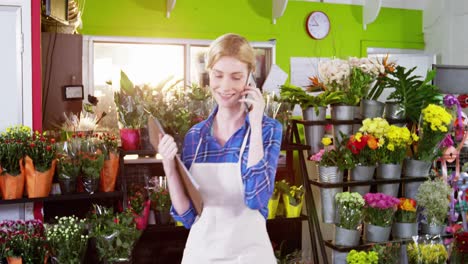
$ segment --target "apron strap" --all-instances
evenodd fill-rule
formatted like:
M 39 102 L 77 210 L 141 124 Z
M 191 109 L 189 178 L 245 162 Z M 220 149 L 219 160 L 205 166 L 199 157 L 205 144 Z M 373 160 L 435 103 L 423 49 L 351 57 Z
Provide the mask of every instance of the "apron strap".
M 195 161 L 197 157 L 200 146 L 202 141 L 202 137 L 201 136 L 197 146 L 196 151 L 191 163 L 189 169 L 188 167 L 189 171 L 191 167 Z

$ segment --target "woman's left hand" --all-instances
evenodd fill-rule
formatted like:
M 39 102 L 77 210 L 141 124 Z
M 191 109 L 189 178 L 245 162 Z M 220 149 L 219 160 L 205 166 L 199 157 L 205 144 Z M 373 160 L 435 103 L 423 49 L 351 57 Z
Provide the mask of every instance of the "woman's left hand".
M 250 105 L 249 110 L 249 118 L 251 125 L 258 124 L 262 125 L 261 124 L 264 112 L 265 106 L 265 102 L 261 92 L 260 89 L 249 85 L 250 86 L 246 86 L 244 92 L 243 91 L 244 98 L 239 101 L 244 102 Z

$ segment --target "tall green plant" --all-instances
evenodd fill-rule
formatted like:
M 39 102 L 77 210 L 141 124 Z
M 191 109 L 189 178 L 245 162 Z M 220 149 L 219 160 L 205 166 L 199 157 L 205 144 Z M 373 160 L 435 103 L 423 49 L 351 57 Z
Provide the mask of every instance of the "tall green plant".
M 428 71 L 425 79 L 421 80 L 421 76 L 413 75 L 416 66 L 408 70 L 402 66 L 397 66 L 396 70 L 390 74 L 393 78 L 388 78 L 388 87 L 395 87 L 395 91 L 391 93 L 388 99 L 393 100 L 401 104 L 406 118 L 417 124 L 423 108 L 432 103 L 439 104 L 443 99 L 442 95 L 437 87 L 431 84 L 431 82 L 436 74 L 434 70 Z
M 145 122 L 144 116 L 145 112 L 141 100 L 143 93 L 142 89 L 134 85 L 123 71 L 121 71 L 120 87 L 120 91 L 114 93 L 114 100 L 118 114 L 118 118 L 120 122 L 124 128 L 140 128 Z

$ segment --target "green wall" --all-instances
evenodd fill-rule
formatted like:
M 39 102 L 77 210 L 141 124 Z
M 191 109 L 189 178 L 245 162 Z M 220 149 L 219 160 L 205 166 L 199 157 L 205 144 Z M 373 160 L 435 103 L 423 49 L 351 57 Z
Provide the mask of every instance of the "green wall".
M 229 32 L 235 32 L 243 35 L 252 41 L 266 41 L 270 39 L 277 39 L 276 63 L 289 73 L 289 63 L 290 57 L 329 57 L 366 56 L 365 49 L 369 47 L 401 48 L 424 49 L 424 40 L 422 30 L 422 11 L 386 8 L 382 9 L 377 20 L 364 30 L 362 24 L 362 7 L 354 5 L 331 4 L 297 1 L 290 1 L 283 16 L 277 20 L 276 26 L 271 21 L 272 0 L 178 0 L 169 19 L 165 17 L 166 9 L 166 0 L 87 0 L 84 10 L 82 34 L 89 35 L 128 36 L 174 38 L 213 39 L 222 34 Z M 309 13 L 315 10 L 324 11 L 329 17 L 331 21 L 331 33 L 323 40 L 314 40 L 309 37 L 305 29 L 305 21 Z

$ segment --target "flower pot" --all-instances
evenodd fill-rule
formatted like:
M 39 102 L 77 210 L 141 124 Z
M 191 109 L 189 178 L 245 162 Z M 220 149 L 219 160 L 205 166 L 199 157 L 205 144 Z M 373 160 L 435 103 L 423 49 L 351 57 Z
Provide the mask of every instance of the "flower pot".
M 423 234 L 436 235 L 440 235 L 444 233 L 445 225 L 441 225 L 429 224 L 422 223 L 421 225 L 422 225 L 421 231 Z
M 138 129 L 122 128 L 124 129 L 120 129 L 120 134 L 122 149 L 125 150 L 138 150 L 140 146 L 140 130 Z
M 392 234 L 393 238 L 398 238 L 407 239 L 412 237 L 418 235 L 418 224 L 416 223 L 410 223 L 394 222 L 392 226 Z
M 401 178 L 402 166 L 401 164 L 380 164 L 377 166 L 376 175 L 376 179 L 397 179 Z M 377 192 L 384 193 L 391 196 L 396 197 L 398 197 L 399 185 L 400 187 L 399 183 L 394 183 L 396 184 L 379 184 L 377 187 Z
M 357 166 L 351 170 L 351 181 L 368 181 L 372 179 L 376 168 L 376 166 Z M 349 188 L 351 193 L 352 192 L 357 192 L 363 196 L 370 191 L 370 185 L 367 185 L 363 186 L 354 186 Z
M 339 227 L 335 225 L 335 244 L 341 246 L 355 246 L 359 245 L 360 237 L 360 230 L 354 230 L 346 229 Z
M 134 214 L 134 220 L 136 224 L 136 228 L 139 230 L 143 230 L 147 227 L 148 223 L 149 214 L 151 202 L 152 201 L 149 200 L 145 201 L 143 210 L 140 215 L 138 215 Z
M 304 197 L 304 194 L 303 197 L 301 199 L 300 203 L 297 205 L 291 205 L 289 201 L 289 196 L 283 194 L 282 196 L 283 200 L 284 208 L 285 212 L 285 216 L 288 218 L 295 218 L 300 216 L 301 214 Z
M 325 125 L 315 125 L 313 126 L 304 126 L 306 142 L 311 148 L 309 151 L 309 155 L 312 155 L 320 151 L 321 147 L 321 139 L 323 138 L 325 131 Z M 326 107 L 318 107 L 319 112 L 317 115 L 314 107 L 310 107 L 303 111 L 303 119 L 313 121 L 325 121 Z
M 388 241 L 390 236 L 392 226 L 384 227 L 378 226 L 366 223 L 364 225 L 364 240 L 367 242 L 383 242 Z
M 171 217 L 170 212 L 168 211 L 158 211 L 160 210 L 156 211 L 156 223 L 162 225 L 166 225 L 170 223 Z
M 340 121 L 353 120 L 354 118 L 354 111 L 355 107 L 354 106 L 344 105 L 332 105 L 331 108 L 331 119 L 333 120 Z M 341 137 L 340 132 L 346 135 L 350 135 L 352 133 L 353 125 L 349 125 L 345 124 L 347 125 L 333 125 L 333 132 L 334 136 L 337 140 L 337 141 L 341 142 L 342 138 Z
M 2 196 L 3 199 L 6 200 L 18 199 L 22 198 L 23 194 L 24 187 L 25 181 L 24 171 L 23 170 L 18 174 L 19 175 L 13 176 L 7 173 L 3 173 L 3 175 L 0 171 L 0 189 Z
M 405 177 L 423 177 L 428 176 L 432 165 L 432 163 L 427 161 L 423 161 L 411 159 L 406 159 L 404 165 L 404 173 Z M 408 183 L 404 184 L 404 191 L 405 197 L 414 199 L 416 197 L 417 191 L 422 182 L 414 182 L 412 183 Z
M 56 164 L 56 159 L 52 160 L 51 167 L 47 171 L 41 172 L 36 170 L 32 159 L 28 156 L 26 156 L 25 161 L 25 166 L 26 188 L 28 197 L 31 198 L 45 197 L 49 196 L 51 190 L 53 178 L 55 172 Z
M 275 198 L 272 196 L 269 201 L 268 204 L 268 219 L 273 219 L 275 218 L 278 205 L 280 196 L 278 194 L 276 198 Z
M 7 263 L 10 264 L 22 264 L 22 257 L 7 257 Z
M 322 221 L 325 223 L 335 223 L 335 212 L 336 208 L 335 201 L 335 197 L 337 193 L 342 192 L 342 188 L 321 188 L 320 191 L 321 199 L 321 203 Z M 324 166 L 319 166 L 319 176 L 320 182 L 332 183 L 336 183 L 343 182 L 343 176 L 344 172 L 339 170 L 338 166 L 332 166 L 328 167 Z
M 115 189 L 116 178 L 117 178 L 119 166 L 119 155 L 115 153 L 110 152 L 109 155 L 109 159 L 104 161 L 103 169 L 101 170 L 100 179 L 100 190 L 103 192 L 113 192 Z
M 385 104 L 379 101 L 375 100 L 367 100 L 363 99 L 362 101 L 361 99 L 360 109 L 362 117 L 362 119 L 371 118 L 381 117 L 383 116 L 384 108 Z
M 61 192 L 61 194 L 71 194 L 76 192 L 76 186 L 77 182 L 76 179 L 60 179 L 60 178 L 58 179 L 59 183 Z
M 390 120 L 401 120 L 405 119 L 405 113 L 403 108 L 401 104 L 397 102 L 386 102 L 385 105 L 384 111 L 384 115 L 385 119 Z M 407 124 L 405 123 L 394 123 L 394 125 L 401 127 L 405 126 Z
M 337 250 L 332 250 L 332 263 L 335 264 L 347 264 L 348 262 L 346 261 L 347 255 L 350 253 L 348 252 L 341 252 Z

